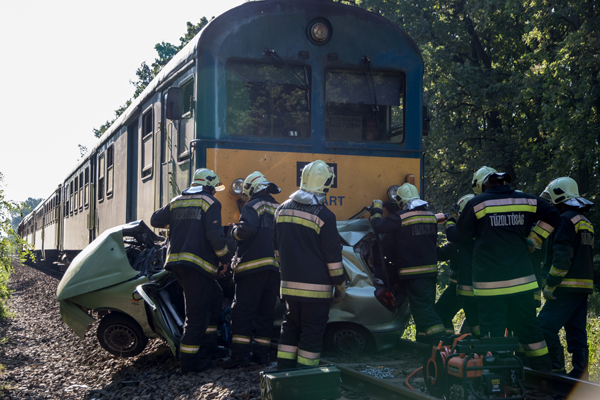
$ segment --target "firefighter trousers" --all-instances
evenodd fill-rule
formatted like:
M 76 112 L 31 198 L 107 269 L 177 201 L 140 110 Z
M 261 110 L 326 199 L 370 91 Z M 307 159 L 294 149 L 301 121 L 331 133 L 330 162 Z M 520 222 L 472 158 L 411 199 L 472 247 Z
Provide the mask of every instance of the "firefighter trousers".
M 463 302 L 461 298 L 457 297 L 456 292 L 456 288 L 457 284 L 453 282 L 450 282 L 435 304 L 434 309 L 441 319 L 445 328 L 445 333 L 448 335 L 454 335 L 454 329 L 453 318 L 463 307 Z
M 538 320 L 542 330 L 549 349 L 552 362 L 552 369 L 557 372 L 564 371 L 564 358 L 563 349 L 559 337 L 559 331 L 563 326 L 565 329 L 568 352 L 573 354 L 574 358 L 578 355 L 583 354 L 587 358 L 588 347 L 586 325 L 587 327 L 587 313 L 588 293 L 566 292 L 555 293 L 556 300 L 547 300 L 544 305 L 538 316 Z M 580 367 L 573 363 L 574 369 Z
M 512 296 L 477 296 L 481 334 L 492 337 L 503 337 L 507 327 L 511 327 L 525 351 L 529 365 L 533 369 L 544 371 L 551 371 L 551 364 L 547 346 L 541 329 L 536 317 L 535 299 L 530 291 Z
M 275 307 L 279 292 L 279 272 L 274 270 L 265 270 L 246 275 L 240 278 L 235 278 L 235 296 L 231 313 L 232 341 L 232 357 L 239 359 L 250 356 L 252 338 L 256 344 L 253 351 L 255 357 L 268 357 L 273 329 Z
M 283 322 L 281 326 L 281 330 L 277 356 L 279 369 L 283 369 L 299 367 L 314 366 L 319 364 L 320 356 L 323 346 L 323 337 L 326 329 L 329 313 L 330 303 L 320 302 L 307 302 L 292 300 L 286 300 L 286 309 Z
M 205 338 L 205 333 L 209 325 L 214 286 L 215 281 L 193 268 L 187 266 L 175 265 L 170 267 L 170 269 L 177 280 L 182 287 L 184 292 L 185 308 L 185 321 L 183 334 L 180 341 L 180 349 L 179 355 L 181 367 L 185 369 L 193 369 L 210 364 L 210 359 L 204 350 L 201 353 L 200 348 Z
M 442 339 L 446 337 L 444 325 L 441 318 L 436 312 L 434 308 L 436 295 L 436 287 L 437 277 L 428 277 L 426 278 L 417 278 L 401 280 L 399 292 L 400 292 L 400 297 L 408 295 L 409 305 L 415 323 L 416 331 L 422 333 L 431 341 L 437 341 L 437 339 Z

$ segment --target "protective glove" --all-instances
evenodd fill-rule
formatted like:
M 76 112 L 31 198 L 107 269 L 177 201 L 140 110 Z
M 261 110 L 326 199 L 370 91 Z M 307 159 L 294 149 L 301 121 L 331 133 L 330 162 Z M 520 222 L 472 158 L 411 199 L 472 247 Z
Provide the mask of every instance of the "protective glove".
M 333 303 L 338 303 L 343 300 L 343 299 L 346 295 L 346 288 L 345 286 L 346 282 L 344 282 L 334 287 L 334 298 Z
M 553 294 L 553 292 L 555 289 L 555 287 L 545 286 L 543 290 L 543 295 L 546 300 L 556 300 L 556 298 Z
M 371 215 L 378 214 L 382 214 L 383 212 L 383 202 L 380 200 L 374 200 L 371 207 L 370 213 Z
M 542 240 L 536 233 L 533 232 L 532 231 L 526 239 L 527 244 L 527 248 L 530 253 L 534 252 L 537 249 L 541 248 Z

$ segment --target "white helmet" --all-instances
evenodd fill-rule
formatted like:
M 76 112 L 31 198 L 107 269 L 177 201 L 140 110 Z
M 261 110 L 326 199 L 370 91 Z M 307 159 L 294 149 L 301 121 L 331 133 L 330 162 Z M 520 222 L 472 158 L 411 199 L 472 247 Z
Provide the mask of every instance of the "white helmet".
M 305 191 L 310 193 L 323 194 L 328 193 L 335 177 L 335 175 L 332 168 L 328 166 L 323 160 L 318 160 L 306 165 L 302 170 L 301 183 L 300 188 Z
M 398 205 L 402 209 L 406 209 L 404 208 L 412 209 L 423 205 L 427 205 L 428 203 L 420 199 L 419 193 L 417 188 L 413 185 L 409 183 L 405 183 L 397 189 L 397 191 L 395 199 Z
M 579 195 L 578 186 L 575 180 L 569 177 L 560 177 L 550 182 L 541 195 L 542 198 L 550 197 L 550 199 L 553 204 L 558 204 L 563 203 L 567 205 L 588 210 L 593 206 L 593 203 L 587 200 Z
M 504 172 L 499 173 L 494 169 L 490 167 L 484 166 L 478 170 L 473 174 L 472 184 L 473 190 L 476 195 L 483 193 L 483 186 L 487 184 L 488 180 L 492 175 L 496 175 L 498 178 L 506 183 L 511 183 L 511 178 L 509 174 Z
M 219 178 L 214 171 L 206 168 L 202 168 L 195 171 L 194 178 L 191 186 L 201 186 L 211 188 L 213 188 L 217 191 L 221 191 L 225 189 Z
M 264 175 L 260 171 L 255 171 L 249 175 L 244 181 L 242 189 L 244 197 L 250 198 L 256 193 L 266 188 L 270 182 L 268 182 Z
M 459 214 L 463 212 L 465 206 L 471 199 L 475 197 L 475 195 L 473 194 L 468 194 L 461 197 L 456 204 L 457 210 L 458 211 L 457 214 Z

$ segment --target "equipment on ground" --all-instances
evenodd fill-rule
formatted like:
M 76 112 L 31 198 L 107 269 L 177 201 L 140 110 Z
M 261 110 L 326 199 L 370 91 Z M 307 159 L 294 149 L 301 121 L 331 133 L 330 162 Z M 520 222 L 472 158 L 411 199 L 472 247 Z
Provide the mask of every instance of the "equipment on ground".
M 340 370 L 333 365 L 323 365 L 315 367 L 267 371 L 261 371 L 260 376 L 261 400 L 278 400 L 282 399 L 289 400 L 322 399 L 338 399 L 341 395 L 340 389 L 341 375 Z

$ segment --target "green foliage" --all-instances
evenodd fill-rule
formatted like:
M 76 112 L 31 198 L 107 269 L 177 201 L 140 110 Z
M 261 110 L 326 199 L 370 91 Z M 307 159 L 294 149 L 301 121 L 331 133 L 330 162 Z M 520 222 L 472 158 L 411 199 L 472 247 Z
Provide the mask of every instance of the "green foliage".
M 20 239 L 11 226 L 11 214 L 20 212 L 21 208 L 14 203 L 5 199 L 4 192 L 2 188 L 3 179 L 3 175 L 0 171 L 0 320 L 6 319 L 9 315 L 6 302 L 10 296 L 10 291 L 8 287 L 8 280 L 13 269 L 11 263 L 14 258 L 22 260 L 30 254 L 26 247 L 26 243 Z M 37 200 L 29 198 L 24 204 L 31 206 Z M 28 204 L 31 199 L 33 201 Z
M 12 229 L 16 232 L 18 228 L 18 226 L 21 222 L 23 218 L 36 208 L 43 199 L 39 198 L 35 199 L 30 197 L 19 205 L 20 206 L 10 211 L 11 219 L 11 225 Z
M 158 74 L 167 63 L 205 26 L 209 23 L 206 17 L 202 17 L 196 25 L 187 21 L 187 29 L 185 35 L 179 38 L 180 42 L 178 46 L 167 42 L 163 42 L 156 44 L 154 48 L 157 53 L 157 57 L 149 67 L 144 60 L 136 71 L 137 81 L 129 81 L 135 88 L 133 95 L 134 99 L 138 97 L 145 89 L 148 85 Z M 132 102 L 131 98 L 125 102 L 125 104 L 115 110 L 115 118 L 109 121 L 97 128 L 93 128 L 93 133 L 95 137 L 100 137 L 103 133 L 107 131 L 114 122 L 127 108 Z

